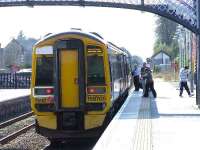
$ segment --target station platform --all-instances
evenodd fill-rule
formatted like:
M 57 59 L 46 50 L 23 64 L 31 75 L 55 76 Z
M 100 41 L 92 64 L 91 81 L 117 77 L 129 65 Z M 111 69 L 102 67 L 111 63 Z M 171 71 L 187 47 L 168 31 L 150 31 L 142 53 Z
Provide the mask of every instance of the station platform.
M 29 96 L 31 92 L 31 90 L 29 89 L 0 89 L 0 103 L 2 102 L 11 100 L 26 96 Z
M 117 114 L 111 122 L 98 141 L 94 147 L 93 150 L 136 150 L 178 150 L 176 149 L 185 150 L 199 150 L 200 148 L 199 144 L 200 134 L 200 111 L 196 105 L 196 100 L 195 96 L 190 98 L 186 93 L 186 91 L 183 92 L 183 97 L 179 97 L 179 92 L 174 85 L 164 81 L 160 80 L 155 80 L 155 88 L 157 92 L 157 98 L 155 99 L 151 96 L 148 98 L 142 98 L 142 91 L 137 92 L 131 91 L 126 101 Z
M 30 94 L 31 90 L 29 89 L 0 89 L 0 122 L 1 122 L 5 121 L 22 114 L 31 111 L 30 102 Z

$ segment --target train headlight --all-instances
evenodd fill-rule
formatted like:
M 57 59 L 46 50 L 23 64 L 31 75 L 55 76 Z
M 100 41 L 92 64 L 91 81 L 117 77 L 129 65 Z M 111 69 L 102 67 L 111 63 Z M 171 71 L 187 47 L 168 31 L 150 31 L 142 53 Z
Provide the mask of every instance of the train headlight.
M 52 87 L 35 87 L 34 90 L 34 96 L 38 96 L 49 95 L 53 95 L 54 93 L 54 88 Z
M 106 91 L 105 87 L 88 87 L 87 89 L 87 93 L 90 94 L 105 94 L 106 92 Z
M 54 93 L 54 89 L 52 88 L 47 88 L 49 89 L 45 89 L 47 90 L 45 91 L 47 95 L 50 95 Z

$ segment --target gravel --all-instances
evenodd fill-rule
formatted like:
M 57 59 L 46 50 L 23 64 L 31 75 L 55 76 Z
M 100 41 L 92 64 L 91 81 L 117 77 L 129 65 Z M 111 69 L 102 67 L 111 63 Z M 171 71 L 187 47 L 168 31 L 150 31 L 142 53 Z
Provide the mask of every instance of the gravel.
M 40 150 L 44 148 L 45 147 L 51 143 L 44 137 L 40 135 L 35 133 L 35 129 L 30 129 L 30 130 L 20 136 L 19 136 L 15 139 L 10 142 L 10 143 L 3 145 L 0 146 L 0 149 L 5 150 Z
M 35 129 L 32 129 L 18 137 L 10 142 L 10 143 L 0 146 L 2 150 L 40 150 L 44 148 L 45 147 L 51 143 L 44 137 L 40 135 L 35 133 Z
M 8 135 L 9 134 L 14 132 L 18 130 L 23 128 L 24 127 L 33 123 L 34 123 L 34 117 L 30 117 L 28 118 L 23 120 L 15 123 L 7 127 L 0 129 L 0 138 L 2 138 Z
M 44 148 L 45 147 L 51 143 L 44 137 L 40 135 L 35 133 L 35 129 L 33 128 L 31 129 L 25 133 L 19 136 L 15 139 L 6 144 L 2 145 L 0 143 L 0 149 L 3 150 L 40 150 Z M 24 127 L 33 123 L 34 123 L 34 117 L 30 117 L 22 121 L 20 121 L 0 130 L 0 138 L 7 136 L 7 135 L 16 131 L 23 128 Z

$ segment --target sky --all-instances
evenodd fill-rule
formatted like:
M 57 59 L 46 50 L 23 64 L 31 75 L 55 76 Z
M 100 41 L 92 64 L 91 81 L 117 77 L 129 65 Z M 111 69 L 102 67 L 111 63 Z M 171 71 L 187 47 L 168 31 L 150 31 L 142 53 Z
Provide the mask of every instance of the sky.
M 3 48 L 13 38 L 17 37 L 20 30 L 28 37 L 32 37 L 38 39 L 48 33 L 55 33 L 68 31 L 71 28 L 80 28 L 84 31 L 96 32 L 100 34 L 106 40 L 111 42 L 120 47 L 124 47 L 131 52 L 132 55 L 136 55 L 141 57 L 145 59 L 153 54 L 153 46 L 155 39 L 155 24 L 156 16 L 150 13 L 133 10 L 114 8 L 83 7 L 71 6 L 41 6 L 32 8 L 28 7 L 0 7 L 0 42 Z

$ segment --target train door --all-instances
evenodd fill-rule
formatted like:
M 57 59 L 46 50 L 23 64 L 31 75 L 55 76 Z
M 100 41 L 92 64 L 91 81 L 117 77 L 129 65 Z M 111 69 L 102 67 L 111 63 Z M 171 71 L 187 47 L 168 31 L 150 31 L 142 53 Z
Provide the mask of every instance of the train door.
M 55 44 L 54 48 L 55 64 L 55 79 L 56 79 L 55 83 L 56 91 L 55 90 L 56 96 L 55 95 L 56 106 L 57 110 L 77 109 L 81 109 L 84 107 L 85 101 L 85 73 L 84 52 L 84 46 L 82 41 L 77 39 L 71 39 L 69 40 L 59 41 Z
M 59 52 L 60 57 L 60 86 L 61 92 L 60 90 L 61 96 L 61 107 L 66 108 L 78 108 L 79 106 L 78 80 L 78 51 L 76 50 L 73 50 L 64 49 Z

